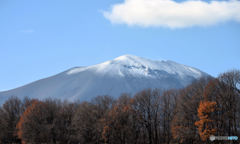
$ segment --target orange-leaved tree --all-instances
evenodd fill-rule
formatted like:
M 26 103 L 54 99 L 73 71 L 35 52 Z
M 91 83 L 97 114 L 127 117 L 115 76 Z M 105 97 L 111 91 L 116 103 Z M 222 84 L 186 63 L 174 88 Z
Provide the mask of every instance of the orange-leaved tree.
M 16 127 L 18 131 L 17 134 L 18 138 L 22 139 L 22 143 L 25 144 L 26 142 L 24 140 L 24 135 L 23 126 L 24 124 L 27 120 L 28 115 L 32 113 L 32 112 L 35 108 L 40 102 L 36 100 L 33 100 L 29 103 L 31 103 L 26 109 L 21 116 L 19 122 L 18 122 Z
M 214 121 L 212 117 L 213 117 L 216 105 L 216 102 L 208 101 L 201 101 L 199 105 L 198 112 L 199 121 L 196 121 L 195 124 L 198 128 L 198 131 L 200 136 L 203 141 L 205 141 L 212 135 L 216 132 L 216 129 L 214 127 Z
M 108 113 L 106 117 L 102 119 L 103 126 L 102 136 L 106 144 L 107 143 L 121 144 L 124 143 L 137 143 L 138 134 L 136 126 L 137 124 L 136 116 L 134 111 L 131 106 L 131 102 L 132 100 L 129 95 L 123 93 L 113 106 L 111 110 Z
M 59 143 L 60 139 L 60 138 L 65 137 L 61 134 L 64 134 L 64 131 L 59 132 L 59 130 L 61 130 L 59 126 L 59 120 L 62 118 L 58 118 L 58 116 L 60 108 L 58 101 L 50 100 L 51 99 L 43 101 L 37 101 L 35 100 L 29 105 L 21 116 L 20 120 L 17 125 L 18 133 L 18 137 L 22 139 L 25 143 Z

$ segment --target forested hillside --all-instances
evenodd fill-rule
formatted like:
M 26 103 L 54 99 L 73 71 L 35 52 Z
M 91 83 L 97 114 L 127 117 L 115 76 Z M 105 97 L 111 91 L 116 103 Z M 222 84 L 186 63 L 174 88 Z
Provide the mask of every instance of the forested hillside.
M 70 102 L 53 99 L 39 100 L 26 98 L 22 101 L 16 97 L 12 97 L 5 102 L 0 108 L 0 144 L 12 143 L 33 144 L 102 144 L 169 144 L 174 143 L 191 144 L 214 143 L 239 143 L 240 141 L 220 141 L 216 140 L 212 142 L 208 139 L 211 135 L 220 136 L 240 136 L 240 70 L 233 70 L 219 75 L 217 78 L 207 77 L 195 81 L 190 85 L 181 89 L 162 90 L 158 89 L 147 89 L 139 92 L 133 96 L 126 94 L 122 94 L 119 98 L 115 99 L 110 96 L 98 96 L 90 101 L 80 102 Z

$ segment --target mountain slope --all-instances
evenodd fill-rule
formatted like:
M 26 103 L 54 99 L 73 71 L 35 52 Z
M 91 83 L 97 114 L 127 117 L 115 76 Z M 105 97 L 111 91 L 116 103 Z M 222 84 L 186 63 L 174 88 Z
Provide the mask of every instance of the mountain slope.
M 94 97 L 98 95 L 110 95 L 116 97 L 123 93 L 129 93 L 134 94 L 139 91 L 146 88 L 161 88 L 165 89 L 176 88 L 180 88 L 184 87 L 189 84 L 195 79 L 197 79 L 203 76 L 207 76 L 207 74 L 197 69 L 190 67 L 171 61 L 167 61 L 163 60 L 159 61 L 154 61 L 147 59 L 135 56 L 129 55 L 123 55 L 113 60 L 102 63 L 96 65 L 84 67 L 76 67 L 51 77 L 39 80 L 21 87 L 14 89 L 8 91 L 0 92 L 0 104 L 2 104 L 8 97 L 12 96 L 16 96 L 22 99 L 26 96 L 33 98 L 37 98 L 42 99 L 50 97 L 54 98 L 65 99 L 72 101 L 77 100 L 89 100 Z

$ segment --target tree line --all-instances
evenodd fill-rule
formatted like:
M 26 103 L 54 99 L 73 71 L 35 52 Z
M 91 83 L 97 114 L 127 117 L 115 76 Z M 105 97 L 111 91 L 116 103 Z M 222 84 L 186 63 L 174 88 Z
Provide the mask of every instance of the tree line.
M 191 144 L 214 143 L 239 143 L 240 141 L 212 141 L 208 140 L 211 135 L 220 136 L 240 136 L 240 70 L 233 70 L 219 75 L 217 78 L 205 77 L 195 81 L 190 85 L 181 89 L 162 90 L 156 89 L 147 89 L 139 92 L 133 96 L 126 94 L 122 94 L 119 98 L 115 99 L 110 96 L 98 96 L 90 101 L 86 102 L 70 102 L 53 99 L 39 100 L 26 98 L 22 101 L 16 97 L 12 97 L 5 102 L 0 108 L 0 144 L 14 143 L 31 144 L 169 144 L 176 143 Z

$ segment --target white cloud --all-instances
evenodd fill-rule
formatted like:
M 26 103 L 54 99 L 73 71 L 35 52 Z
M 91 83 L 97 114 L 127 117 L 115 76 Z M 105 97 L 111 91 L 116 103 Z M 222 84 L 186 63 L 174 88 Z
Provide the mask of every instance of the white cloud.
M 146 27 L 152 26 L 155 27 L 161 26 L 164 27 L 177 28 L 181 28 L 195 26 L 207 26 L 212 25 L 223 22 L 230 21 L 235 21 L 240 22 L 240 0 L 217 1 L 213 1 L 207 2 L 199 0 L 190 0 L 182 2 L 176 2 L 172 0 L 126 0 L 122 3 L 113 5 L 111 11 L 106 11 L 102 14 L 113 23 L 121 24 L 134 25 Z

